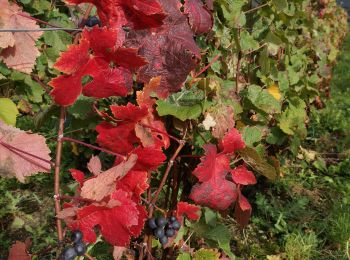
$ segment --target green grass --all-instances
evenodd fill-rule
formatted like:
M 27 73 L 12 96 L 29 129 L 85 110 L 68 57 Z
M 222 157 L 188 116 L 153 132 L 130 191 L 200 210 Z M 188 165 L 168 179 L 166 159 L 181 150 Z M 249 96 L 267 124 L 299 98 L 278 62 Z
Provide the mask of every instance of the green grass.
M 306 153 L 315 154 L 315 160 L 299 159 L 284 154 L 280 155 L 284 177 L 273 183 L 257 184 L 262 185 L 255 194 L 253 209 L 252 223 L 242 235 L 235 235 L 236 254 L 246 259 L 250 257 L 254 259 L 266 259 L 267 255 L 279 256 L 283 259 L 348 259 L 350 238 L 350 34 L 346 39 L 334 70 L 331 85 L 331 95 L 330 99 L 322 98 L 326 108 L 321 110 L 311 109 L 310 119 L 307 138 L 301 145 Z

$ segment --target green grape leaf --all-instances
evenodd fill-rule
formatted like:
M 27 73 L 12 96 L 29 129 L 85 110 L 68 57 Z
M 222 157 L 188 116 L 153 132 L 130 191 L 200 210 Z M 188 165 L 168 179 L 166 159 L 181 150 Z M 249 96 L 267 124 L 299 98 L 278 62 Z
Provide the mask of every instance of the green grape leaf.
M 207 243 L 210 245 L 208 246 L 214 247 L 219 246 L 230 258 L 231 259 L 235 259 L 234 255 L 231 251 L 230 244 L 231 236 L 230 232 L 227 227 L 223 224 L 219 223 L 216 224 L 215 227 L 208 225 L 202 217 L 200 221 L 193 223 L 189 224 L 194 231 L 197 236 L 205 238 Z
M 183 252 L 185 253 L 181 253 L 177 256 L 176 260 L 191 260 L 191 255 L 188 253 L 187 253 Z
M 255 149 L 248 147 L 245 148 L 240 150 L 239 149 L 239 153 L 245 162 L 252 167 L 261 174 L 271 180 L 273 180 L 277 177 L 277 173 L 275 167 L 274 167 L 265 161 L 258 153 Z
M 165 100 L 157 100 L 157 111 L 160 116 L 171 115 L 183 121 L 190 119 L 197 119 L 205 110 L 211 106 L 212 102 L 206 100 L 204 92 L 195 88 L 189 90 L 185 89 L 180 92 L 171 95 Z
M 259 48 L 259 44 L 253 37 L 249 32 L 245 31 L 243 31 L 240 36 L 240 42 L 241 50 L 243 51 L 254 50 Z
M 197 260 L 218 260 L 220 258 L 220 254 L 217 249 L 208 249 L 202 248 L 200 249 L 194 253 L 194 259 Z
M 284 11 L 284 9 L 288 8 L 288 4 L 287 0 L 272 0 L 272 2 L 278 12 Z
M 242 133 L 244 141 L 247 146 L 253 147 L 255 143 L 260 142 L 262 138 L 262 133 L 261 129 L 255 126 L 251 127 L 248 126 L 244 128 Z
M 85 119 L 89 117 L 93 112 L 93 107 L 94 99 L 89 97 L 86 97 L 81 95 L 73 105 L 68 108 L 68 112 L 76 118 L 79 119 Z
M 246 97 L 250 100 L 253 105 L 264 112 L 269 114 L 280 113 L 281 111 L 281 105 L 267 90 L 263 89 L 259 86 L 255 85 L 250 85 L 247 90 L 247 92 Z
M 11 99 L 7 98 L 0 98 L 0 120 L 1 120 L 7 124 L 14 126 L 16 125 L 16 119 L 19 112 L 16 105 Z
M 294 98 L 292 99 L 291 99 L 287 108 L 283 112 L 278 119 L 279 123 L 278 125 L 283 132 L 289 135 L 299 134 L 302 137 L 306 137 L 306 131 L 305 122 L 307 118 L 307 115 L 305 109 L 306 109 L 306 105 L 304 101 L 299 98 Z

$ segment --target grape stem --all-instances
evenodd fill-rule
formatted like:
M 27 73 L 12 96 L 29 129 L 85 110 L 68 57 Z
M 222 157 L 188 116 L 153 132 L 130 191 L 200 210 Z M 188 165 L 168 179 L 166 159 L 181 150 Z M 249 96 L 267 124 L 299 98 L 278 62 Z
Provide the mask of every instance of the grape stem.
M 184 139 L 187 133 L 187 127 L 183 138 L 183 139 L 179 141 L 179 145 L 175 152 L 172 156 L 168 162 L 168 164 L 160 184 L 157 190 L 154 195 L 153 200 L 150 196 L 150 201 L 148 218 L 152 218 L 153 216 L 154 210 L 154 206 L 158 199 L 158 197 L 166 182 L 168 176 L 173 166 L 176 159 L 183 148 L 185 146 L 186 142 Z M 152 237 L 150 234 L 147 239 L 147 260 L 151 260 L 153 258 L 151 254 L 152 246 Z

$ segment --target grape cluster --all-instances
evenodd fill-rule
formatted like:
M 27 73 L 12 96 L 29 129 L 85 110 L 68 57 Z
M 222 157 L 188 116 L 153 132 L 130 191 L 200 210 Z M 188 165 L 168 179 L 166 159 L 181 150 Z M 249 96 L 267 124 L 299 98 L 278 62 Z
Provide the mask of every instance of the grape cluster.
M 101 23 L 98 17 L 94 16 L 91 16 L 86 20 L 85 25 L 88 27 L 92 27 L 96 25 L 98 25 L 100 28 L 101 24 Z
M 158 238 L 161 244 L 164 245 L 168 242 L 168 238 L 172 237 L 174 236 L 176 231 L 180 229 L 181 225 L 180 224 L 177 220 L 176 217 L 172 216 L 167 219 L 165 217 L 161 216 L 161 217 L 154 218 L 150 218 L 148 221 L 148 226 L 153 230 L 154 236 Z
M 86 245 L 82 242 L 83 235 L 81 231 L 78 230 L 73 232 L 72 237 L 73 247 L 66 247 L 62 253 L 59 259 L 62 260 L 74 260 L 76 256 L 82 256 L 85 254 L 86 250 Z

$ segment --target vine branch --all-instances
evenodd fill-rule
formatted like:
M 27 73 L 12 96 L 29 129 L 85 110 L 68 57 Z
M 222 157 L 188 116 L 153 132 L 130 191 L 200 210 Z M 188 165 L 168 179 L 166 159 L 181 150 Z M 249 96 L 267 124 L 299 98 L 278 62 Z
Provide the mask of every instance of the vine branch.
M 65 112 L 65 108 L 61 106 L 60 111 L 59 124 L 58 137 L 56 151 L 55 169 L 54 172 L 54 190 L 55 196 L 59 196 L 60 192 L 60 168 L 62 153 L 62 147 L 63 145 L 62 138 L 64 130 Z M 56 218 L 56 222 L 58 237 L 59 242 L 63 242 L 63 236 L 62 223 L 60 219 Z M 56 215 L 61 211 L 61 207 L 60 202 L 59 200 L 55 200 L 55 207 Z

